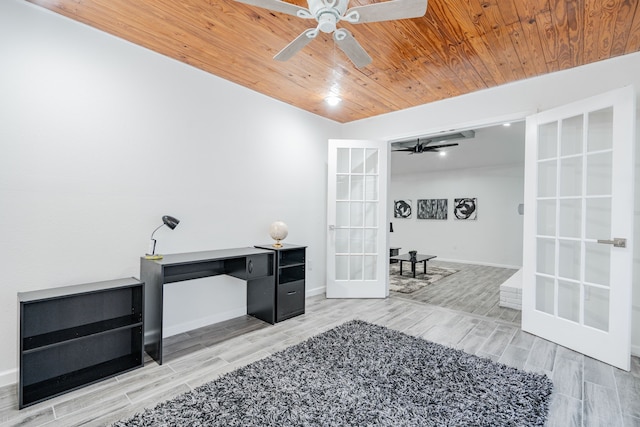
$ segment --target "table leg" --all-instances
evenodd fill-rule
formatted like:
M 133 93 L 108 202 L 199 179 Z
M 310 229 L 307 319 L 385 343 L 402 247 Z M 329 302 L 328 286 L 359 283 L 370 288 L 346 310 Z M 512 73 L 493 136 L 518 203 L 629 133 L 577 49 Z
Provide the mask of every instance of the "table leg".
M 427 266 L 427 260 L 424 260 L 424 273 L 426 276 Z
M 402 277 L 402 270 L 403 264 L 403 260 L 399 260 L 400 264 L 400 274 Z
M 411 264 L 412 268 L 412 272 L 413 278 L 415 278 L 416 270 L 416 263 L 412 261 Z

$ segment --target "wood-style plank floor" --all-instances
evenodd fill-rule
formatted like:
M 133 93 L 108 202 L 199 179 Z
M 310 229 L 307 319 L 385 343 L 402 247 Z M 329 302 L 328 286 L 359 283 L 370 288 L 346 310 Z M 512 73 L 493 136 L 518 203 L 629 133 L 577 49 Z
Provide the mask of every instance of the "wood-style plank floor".
M 256 319 L 245 316 L 172 337 L 165 341 L 165 363 L 161 366 L 148 359 L 142 368 L 18 411 L 15 386 L 0 388 L 0 425 L 51 426 L 103 426 L 196 387 L 238 367 L 264 357 L 342 323 L 355 318 L 382 325 L 522 369 L 545 373 L 553 380 L 555 386 L 548 425 L 565 427 L 576 426 L 640 426 L 640 360 L 633 357 L 631 373 L 625 372 L 521 331 L 517 313 L 504 312 L 489 302 L 497 293 L 497 286 L 514 271 L 456 263 L 460 271 L 436 283 L 442 288 L 448 284 L 451 288 L 437 292 L 435 288 L 421 291 L 412 296 L 393 294 L 385 300 L 330 300 L 320 296 L 308 298 L 305 314 L 272 326 Z

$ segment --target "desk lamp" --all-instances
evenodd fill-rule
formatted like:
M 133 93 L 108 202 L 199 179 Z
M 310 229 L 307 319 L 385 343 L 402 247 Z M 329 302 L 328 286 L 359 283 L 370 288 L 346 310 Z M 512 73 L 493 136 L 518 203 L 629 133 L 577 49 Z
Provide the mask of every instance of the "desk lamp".
M 150 259 L 162 259 L 164 256 L 155 253 L 156 240 L 154 239 L 154 235 L 157 230 L 166 225 L 168 227 L 173 230 L 179 224 L 179 220 L 171 216 L 166 215 L 162 217 L 163 224 L 159 226 L 152 232 L 149 247 L 149 253 L 146 254 L 145 258 Z

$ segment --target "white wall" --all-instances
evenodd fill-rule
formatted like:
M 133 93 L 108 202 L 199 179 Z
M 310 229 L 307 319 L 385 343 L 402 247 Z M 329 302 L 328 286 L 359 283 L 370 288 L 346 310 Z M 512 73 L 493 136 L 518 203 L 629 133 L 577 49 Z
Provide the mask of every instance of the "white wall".
M 314 292 L 325 290 L 326 140 L 339 136 L 338 124 L 290 106 L 47 11 L 22 0 L 0 1 L 0 262 L 2 277 L 0 292 L 0 385 L 16 382 L 17 352 L 17 292 L 139 275 L 139 257 L 145 253 L 152 230 L 161 223 L 162 214 L 171 214 L 182 221 L 173 232 L 165 227 L 156 233 L 160 254 L 269 244 L 268 227 L 275 220 L 283 220 L 290 226 L 287 242 L 308 245 L 307 291 Z M 166 327 L 172 331 L 245 313 L 244 282 L 225 276 L 170 285 Z
M 182 221 L 174 231 L 163 229 L 156 234 L 159 252 L 167 253 L 253 245 L 268 242 L 267 227 L 275 218 L 289 223 L 289 242 L 309 245 L 308 289 L 322 290 L 325 282 L 326 140 L 330 138 L 391 138 L 513 118 L 632 83 L 640 90 L 640 53 L 557 73 L 361 121 L 340 125 L 291 107 L 19 0 L 4 0 L 0 2 L 0 261 L 3 277 L 0 294 L 0 385 L 16 381 L 17 292 L 138 275 L 138 258 L 146 251 L 149 235 L 164 213 L 174 215 Z M 210 320 L 211 312 L 229 316 L 243 310 L 244 287 L 232 278 L 216 277 L 205 283 L 186 284 L 176 292 L 169 327 Z M 634 343 L 640 346 L 640 311 L 636 308 L 634 320 Z M 640 307 L 636 290 L 634 302 Z
M 518 269 L 522 265 L 523 217 L 517 213 L 517 205 L 523 201 L 524 181 L 524 164 L 517 165 L 476 168 L 456 170 L 395 175 L 391 179 L 390 200 L 411 199 L 413 204 L 413 213 L 410 219 L 393 218 L 394 233 L 390 233 L 390 246 L 402 247 L 401 254 L 411 250 L 416 250 L 420 253 L 437 255 L 437 260 L 445 260 L 498 266 Z M 448 199 L 448 220 L 431 220 L 417 219 L 417 199 Z M 477 220 L 459 221 L 453 215 L 453 199 L 461 197 L 476 197 L 478 201 Z

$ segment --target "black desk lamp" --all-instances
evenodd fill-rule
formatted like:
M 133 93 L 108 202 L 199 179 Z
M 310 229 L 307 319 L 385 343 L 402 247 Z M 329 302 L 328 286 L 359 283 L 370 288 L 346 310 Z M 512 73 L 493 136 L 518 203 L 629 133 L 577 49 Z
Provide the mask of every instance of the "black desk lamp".
M 155 254 L 156 239 L 155 241 L 154 235 L 157 230 L 166 225 L 168 227 L 173 230 L 179 224 L 179 220 L 171 216 L 166 215 L 162 217 L 163 224 L 159 226 L 152 232 L 149 247 L 149 253 L 146 254 L 146 258 L 151 259 L 162 259 L 162 255 Z

